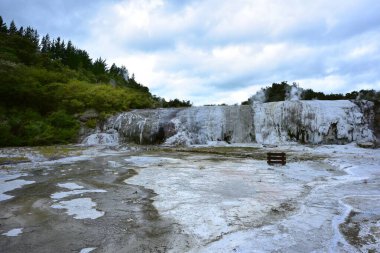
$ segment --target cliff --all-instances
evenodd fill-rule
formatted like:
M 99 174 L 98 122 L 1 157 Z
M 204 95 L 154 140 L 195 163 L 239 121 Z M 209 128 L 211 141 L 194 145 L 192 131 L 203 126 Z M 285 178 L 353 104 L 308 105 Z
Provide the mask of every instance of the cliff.
M 373 133 L 374 125 L 374 106 L 372 102 L 364 101 L 351 102 L 347 100 L 327 101 L 316 101 L 288 101 L 265 103 L 256 103 L 251 106 L 247 105 L 237 106 L 206 106 L 202 107 L 138 110 L 122 113 L 109 118 L 102 127 L 100 132 L 89 136 L 82 142 L 86 144 L 110 144 L 118 142 L 126 143 L 131 142 L 139 144 L 155 144 L 182 145 L 205 144 L 211 141 L 225 141 L 229 143 L 249 143 L 254 142 L 268 144 L 295 142 L 313 144 L 342 144 L 355 141 L 360 142 L 375 142 L 376 138 Z

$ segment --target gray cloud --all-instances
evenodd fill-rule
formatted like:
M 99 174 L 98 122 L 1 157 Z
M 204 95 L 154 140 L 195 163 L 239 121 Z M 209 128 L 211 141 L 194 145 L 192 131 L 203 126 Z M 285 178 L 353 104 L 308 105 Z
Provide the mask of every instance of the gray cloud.
M 88 22 L 88 20 L 92 18 L 94 12 L 98 12 L 105 3 L 111 4 L 117 2 L 116 0 L 79 1 L 77 0 L 35 0 L 31 1 L 27 0 L 2 0 L 0 3 L 1 16 L 9 23 L 14 20 L 17 26 L 31 26 L 37 29 L 41 35 L 49 34 L 54 37 L 60 36 L 67 40 L 81 41 L 83 37 L 87 36 L 90 29 Z
M 377 69 L 380 63 L 380 2 L 376 0 L 333 1 L 329 0 L 303 1 L 293 0 L 282 2 L 272 0 L 234 1 L 209 0 L 205 1 L 195 0 L 186 1 L 172 0 L 116 0 L 112 1 L 100 0 L 90 2 L 73 0 L 63 1 L 42 1 L 2 0 L 0 4 L 0 9 L 6 13 L 1 15 L 8 21 L 15 19 L 17 25 L 32 25 L 41 32 L 63 37 L 65 40 L 72 39 L 74 43 L 88 51 L 93 58 L 101 56 L 111 63 L 125 64 L 130 71 L 135 73 L 138 80 L 149 87 L 157 95 L 169 98 L 189 99 L 198 104 L 224 102 L 230 103 L 241 102 L 261 87 L 285 80 L 299 82 L 302 87 L 329 92 L 347 92 L 354 89 L 369 88 L 380 89 L 380 75 Z

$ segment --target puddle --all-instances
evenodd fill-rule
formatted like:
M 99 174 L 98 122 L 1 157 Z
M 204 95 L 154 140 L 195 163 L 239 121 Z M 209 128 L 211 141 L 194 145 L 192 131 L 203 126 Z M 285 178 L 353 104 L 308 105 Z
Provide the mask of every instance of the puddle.
M 85 248 L 81 249 L 79 253 L 89 253 L 96 249 L 95 247 L 91 248 Z
M 12 174 L 6 175 L 8 174 L 1 173 L 0 176 L 0 201 L 8 200 L 9 199 L 13 198 L 13 196 L 5 193 L 16 189 L 21 188 L 25 185 L 32 184 L 36 182 L 34 181 L 29 181 L 21 179 L 16 179 L 23 176 L 26 176 L 26 174 Z
M 23 228 L 14 228 L 16 229 L 11 229 L 11 230 L 7 232 L 2 234 L 2 235 L 10 237 L 15 237 L 21 234 L 22 234 L 22 232 Z
M 69 215 L 73 215 L 74 219 L 96 219 L 104 215 L 105 213 L 106 212 L 96 210 L 95 207 L 96 207 L 96 203 L 91 200 L 91 198 L 77 198 L 79 199 L 74 199 L 66 201 L 61 201 L 56 204 L 54 204 L 50 207 L 57 209 L 64 209 L 68 210 L 65 212 Z

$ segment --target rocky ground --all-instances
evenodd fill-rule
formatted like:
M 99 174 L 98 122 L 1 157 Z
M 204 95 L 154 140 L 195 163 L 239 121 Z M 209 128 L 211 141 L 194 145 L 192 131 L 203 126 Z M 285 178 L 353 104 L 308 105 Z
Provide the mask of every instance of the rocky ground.
M 313 146 L 290 145 L 265 147 L 258 145 L 195 146 L 187 148 L 155 147 L 129 147 L 119 148 L 68 146 L 46 148 L 0 149 L 0 252 L 313 252 L 378 252 L 380 248 L 380 153 L 378 149 L 364 149 L 351 145 Z M 289 160 L 286 166 L 270 166 L 265 163 L 266 151 L 286 151 Z

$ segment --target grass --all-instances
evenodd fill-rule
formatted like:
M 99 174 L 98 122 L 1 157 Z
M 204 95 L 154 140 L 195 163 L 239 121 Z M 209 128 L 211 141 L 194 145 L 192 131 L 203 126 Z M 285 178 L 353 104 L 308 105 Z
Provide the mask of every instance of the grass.
M 264 151 L 263 153 L 263 149 L 255 147 L 193 147 L 195 148 L 191 148 L 177 149 L 177 151 L 185 152 L 202 154 L 206 154 L 219 155 L 223 157 L 231 157 L 246 158 L 250 158 L 258 160 L 266 160 L 266 155 Z M 217 158 L 218 160 L 221 158 Z
M 225 159 L 234 158 L 248 158 L 258 160 L 267 160 L 267 152 L 282 152 L 286 153 L 288 162 L 319 161 L 327 158 L 329 156 L 324 155 L 284 150 L 277 150 L 258 147 L 244 147 L 226 146 L 221 147 L 186 147 L 180 148 L 160 147 L 156 147 L 151 150 L 152 152 L 162 151 L 170 153 L 190 153 L 208 155 L 216 155 L 216 157 L 211 159 L 218 161 Z
M 26 162 L 30 162 L 30 159 L 26 158 L 28 157 L 19 156 L 17 157 L 0 157 L 0 165 L 13 164 Z
M 76 156 L 81 155 L 82 151 L 84 150 L 84 148 L 75 146 L 59 145 L 56 145 L 52 146 L 40 146 L 35 148 L 34 150 L 38 152 L 41 155 L 50 160 L 51 159 L 55 159 L 67 157 L 72 156 Z

